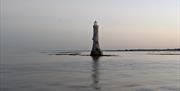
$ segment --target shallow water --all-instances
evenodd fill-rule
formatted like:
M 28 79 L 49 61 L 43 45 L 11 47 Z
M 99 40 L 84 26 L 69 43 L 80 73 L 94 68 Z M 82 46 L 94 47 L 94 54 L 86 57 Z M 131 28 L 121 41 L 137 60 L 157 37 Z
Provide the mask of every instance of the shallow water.
M 96 58 L 92 58 L 89 56 L 83 56 L 75 55 L 77 56 L 69 55 L 49 55 L 46 53 L 34 53 L 30 54 L 18 55 L 4 56 L 1 62 L 0 70 L 1 76 L 0 90 L 3 91 L 180 91 L 180 55 L 149 55 L 150 52 L 105 52 L 105 54 L 117 55 L 119 56 L 112 56 Z M 82 53 L 87 55 L 87 52 Z

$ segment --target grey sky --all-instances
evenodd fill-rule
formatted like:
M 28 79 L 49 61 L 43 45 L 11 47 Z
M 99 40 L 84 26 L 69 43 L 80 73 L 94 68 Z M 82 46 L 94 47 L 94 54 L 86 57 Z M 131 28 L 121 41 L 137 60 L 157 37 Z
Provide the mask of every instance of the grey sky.
M 179 47 L 180 36 L 179 33 L 179 0 L 1 0 L 1 45 L 5 52 L 15 52 L 34 51 L 38 50 L 61 49 L 91 49 L 92 39 L 92 26 L 95 19 L 99 22 L 100 28 L 100 46 L 104 49 L 113 49 L 136 48 L 172 48 Z

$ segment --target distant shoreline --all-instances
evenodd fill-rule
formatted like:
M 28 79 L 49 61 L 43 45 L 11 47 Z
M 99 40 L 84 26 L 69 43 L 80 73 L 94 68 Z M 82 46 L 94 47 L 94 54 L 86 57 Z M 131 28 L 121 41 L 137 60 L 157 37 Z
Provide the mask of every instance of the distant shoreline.
M 115 50 L 116 49 L 112 50 L 103 50 L 101 51 L 108 52 L 147 52 L 145 51 L 149 52 L 147 51 L 152 52 L 163 52 L 168 51 L 169 53 L 147 53 L 150 55 L 180 55 L 180 53 L 174 53 L 176 54 L 172 53 L 171 52 L 177 51 L 180 52 L 180 48 L 176 48 L 174 49 L 129 49 Z M 81 52 L 90 52 L 90 50 L 48 50 L 50 51 L 42 52 L 40 53 L 48 53 L 48 55 L 65 55 L 78 56 L 76 55 L 83 56 L 91 56 L 86 54 L 81 54 Z M 109 55 L 105 54 L 107 55 L 102 55 L 105 56 L 118 56 L 116 55 Z
M 124 49 L 120 50 L 122 49 L 118 50 L 102 50 L 105 51 L 180 51 L 180 48 L 176 48 L 174 49 Z
M 113 51 L 180 51 L 180 48 L 174 48 L 170 49 L 105 49 L 101 51 L 110 51 L 108 52 Z M 51 52 L 51 51 L 56 52 L 81 52 L 88 51 L 88 52 L 92 50 L 47 50 L 46 52 L 42 52 L 42 53 Z

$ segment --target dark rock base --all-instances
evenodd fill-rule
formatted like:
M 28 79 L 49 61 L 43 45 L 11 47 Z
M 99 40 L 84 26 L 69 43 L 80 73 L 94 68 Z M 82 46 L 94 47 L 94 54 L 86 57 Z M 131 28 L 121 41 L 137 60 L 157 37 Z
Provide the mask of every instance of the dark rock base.
M 102 51 L 98 50 L 100 51 L 91 51 L 90 57 L 91 56 L 102 56 L 103 55 Z

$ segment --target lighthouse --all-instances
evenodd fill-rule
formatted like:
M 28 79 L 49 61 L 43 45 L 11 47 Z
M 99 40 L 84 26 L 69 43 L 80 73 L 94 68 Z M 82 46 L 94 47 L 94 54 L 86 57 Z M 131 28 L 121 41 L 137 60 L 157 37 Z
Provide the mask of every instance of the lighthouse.
M 93 56 L 102 56 L 102 52 L 100 48 L 99 42 L 98 29 L 99 27 L 97 21 L 95 21 L 93 27 L 93 39 L 92 37 L 93 43 L 91 53 L 90 55 Z

